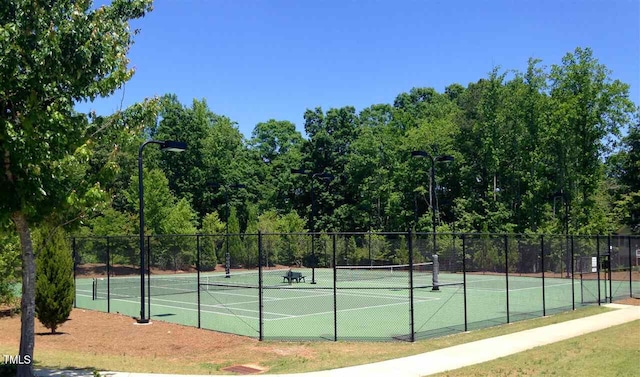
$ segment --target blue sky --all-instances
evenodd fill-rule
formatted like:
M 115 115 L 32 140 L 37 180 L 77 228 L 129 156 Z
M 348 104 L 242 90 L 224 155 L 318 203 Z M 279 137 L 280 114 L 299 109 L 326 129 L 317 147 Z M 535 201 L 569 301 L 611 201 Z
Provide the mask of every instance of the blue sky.
M 306 109 L 321 106 L 325 111 L 332 107 L 353 106 L 359 111 L 373 104 L 391 103 L 398 94 L 414 87 L 432 87 L 441 92 L 451 83 L 466 85 L 483 77 L 495 66 L 523 71 L 530 57 L 541 58 L 544 65 L 560 64 L 562 56 L 578 47 L 591 47 L 596 58 L 614 72 L 611 76 L 631 85 L 631 100 L 640 105 L 640 0 L 476 0 L 462 1 L 374 0 L 342 1 L 298 0 L 155 0 L 153 12 L 131 25 L 142 30 L 129 54 L 136 73 L 123 92 L 118 90 L 112 97 L 78 105 L 78 111 L 96 110 L 99 114 L 108 115 L 117 110 L 122 102 L 124 107 L 156 95 L 175 93 L 183 104 L 190 104 L 194 98 L 205 99 L 213 112 L 227 116 L 237 123 L 239 130 L 248 138 L 256 124 L 270 119 L 289 120 L 303 133 L 303 114 Z

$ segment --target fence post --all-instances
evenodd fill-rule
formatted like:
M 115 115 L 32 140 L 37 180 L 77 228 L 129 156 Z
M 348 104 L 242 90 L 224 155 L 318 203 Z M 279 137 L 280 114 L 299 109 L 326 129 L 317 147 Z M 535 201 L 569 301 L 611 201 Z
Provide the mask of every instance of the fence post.
M 372 256 L 371 247 L 371 231 L 369 228 L 368 233 L 368 246 L 369 262 L 370 266 L 373 266 Z
M 543 312 L 543 316 L 546 316 L 546 308 L 545 287 L 545 274 L 544 243 L 544 235 L 541 235 L 541 261 L 542 283 L 542 290 Z
M 334 341 L 338 341 L 337 318 L 337 278 L 336 271 L 337 273 L 336 264 L 336 260 L 337 246 L 336 235 L 334 232 L 332 235 L 332 250 L 333 280 L 333 295 L 334 317 Z
M 467 288 L 466 279 L 466 249 L 465 234 L 462 234 L 461 238 L 462 240 L 462 256 L 463 278 L 463 296 L 464 318 L 464 329 L 466 333 L 468 330 L 467 303 L 467 293 L 466 286 Z
M 631 236 L 627 236 L 628 240 L 629 251 L 628 255 L 629 255 L 628 259 L 629 273 L 629 297 L 633 297 L 633 281 L 632 277 L 633 273 L 632 258 L 632 253 Z
M 508 237 L 505 233 L 504 237 L 504 241 L 505 263 L 505 268 L 506 290 L 506 305 L 507 323 L 510 323 L 510 316 L 509 293 L 509 271 L 508 252 Z
M 73 268 L 74 290 L 74 294 L 73 307 L 77 309 L 77 258 L 76 241 L 76 237 L 72 237 L 72 248 Z
M 110 313 L 110 274 L 111 259 L 110 254 L 110 240 L 108 236 L 106 236 L 106 240 L 107 262 L 106 268 L 107 276 L 107 312 Z
M 147 261 L 146 259 L 147 264 L 146 268 L 147 280 L 147 298 L 148 302 L 147 309 L 147 319 L 150 320 L 151 318 L 151 273 L 150 269 L 151 263 L 151 236 L 147 236 Z
M 607 263 L 608 269 L 609 291 L 609 303 L 612 303 L 612 270 L 613 272 L 612 265 L 612 249 L 611 240 L 611 236 L 609 233 L 608 238 L 608 244 L 607 255 L 608 265 Z
M 412 233 L 410 228 L 407 233 L 408 235 L 409 273 L 409 288 L 410 296 L 409 294 L 410 302 L 410 338 L 411 342 L 415 342 L 415 332 L 414 309 L 414 303 L 413 280 L 413 250 Z
M 597 249 L 596 268 L 597 276 L 598 296 L 598 305 L 602 304 L 601 303 L 601 297 L 600 276 L 600 239 L 599 235 L 596 236 L 597 244 Z
M 571 266 L 570 264 L 571 271 L 571 275 L 572 295 L 572 310 L 575 310 L 575 282 L 574 278 L 575 272 L 575 264 L 574 243 L 574 238 L 572 234 L 570 237 L 570 241 L 571 249 L 570 247 Z
M 197 320 L 198 328 L 201 328 L 201 298 L 200 275 L 201 266 L 200 262 L 201 252 L 200 238 L 200 234 L 196 234 L 196 241 L 197 251 L 196 259 L 197 281 Z
M 264 333 L 263 324 L 264 324 L 263 317 L 263 272 L 262 268 L 263 262 L 262 234 L 262 233 L 259 229 L 258 234 L 258 258 L 259 278 L 258 285 L 259 317 L 259 340 L 263 341 L 264 337 Z

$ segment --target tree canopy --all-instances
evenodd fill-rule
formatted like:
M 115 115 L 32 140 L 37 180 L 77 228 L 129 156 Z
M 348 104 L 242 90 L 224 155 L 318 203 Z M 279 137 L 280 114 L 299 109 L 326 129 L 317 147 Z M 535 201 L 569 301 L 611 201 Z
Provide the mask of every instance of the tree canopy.
M 436 226 L 455 231 L 490 232 L 531 232 L 591 234 L 615 232 L 639 218 L 627 210 L 637 201 L 638 181 L 633 165 L 639 108 L 628 97 L 629 86 L 615 79 L 589 48 L 578 48 L 564 56 L 559 63 L 544 67 L 539 59 L 531 58 L 524 73 L 497 67 L 466 87 L 453 82 L 442 94 L 430 87 L 417 87 L 398 95 L 392 104 L 375 104 L 358 111 L 350 106 L 325 110 L 317 107 L 304 111 L 304 135 L 289 121 L 271 119 L 256 125 L 250 139 L 244 138 L 232 120 L 211 110 L 205 100 L 194 100 L 190 106 L 183 105 L 175 95 L 165 95 L 158 105 L 159 121 L 138 132 L 160 139 L 179 139 L 189 143 L 188 151 L 177 157 L 150 151 L 144 166 L 161 169 L 169 180 L 152 184 L 154 190 L 172 191 L 157 197 L 165 201 L 172 197 L 186 199 L 197 215 L 195 223 L 201 230 L 203 219 L 208 213 L 226 214 L 224 190 L 208 188 L 207 183 L 244 184 L 246 189 L 230 191 L 229 199 L 242 233 L 255 227 L 253 218 L 271 222 L 295 210 L 311 229 L 311 184 L 315 194 L 315 228 L 319 231 L 402 231 L 414 226 L 420 231 L 432 231 L 432 210 L 437 211 Z M 410 158 L 413 150 L 422 150 L 434 157 L 445 154 L 455 157 L 452 163 L 435 163 L 435 183 L 430 180 L 431 160 Z M 290 169 L 301 169 L 311 172 L 332 174 L 335 178 L 329 182 L 292 174 Z M 111 184 L 114 199 L 120 195 L 115 188 L 131 186 L 132 176 L 120 175 Z M 113 208 L 135 218 L 136 205 L 121 206 L 115 199 Z M 258 223 L 258 229 L 274 227 Z M 559 210 L 567 203 L 568 213 Z M 132 148 L 121 154 L 134 153 Z

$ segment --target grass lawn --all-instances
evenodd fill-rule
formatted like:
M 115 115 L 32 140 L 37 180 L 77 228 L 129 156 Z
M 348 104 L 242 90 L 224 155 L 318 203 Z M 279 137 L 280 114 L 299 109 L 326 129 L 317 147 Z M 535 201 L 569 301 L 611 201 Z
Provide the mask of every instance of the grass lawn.
M 435 375 L 440 377 L 485 376 L 558 376 L 577 377 L 592 376 L 640 376 L 640 320 L 552 344 L 480 364 L 462 368 L 456 370 Z

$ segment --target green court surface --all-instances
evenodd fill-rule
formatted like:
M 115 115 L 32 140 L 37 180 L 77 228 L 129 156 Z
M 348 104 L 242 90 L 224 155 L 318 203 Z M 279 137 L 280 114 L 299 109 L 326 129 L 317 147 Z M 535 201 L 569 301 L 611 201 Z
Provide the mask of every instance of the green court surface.
M 546 315 L 601 301 L 612 292 L 614 297 L 618 291 L 628 294 L 629 282 L 600 280 L 582 280 L 577 276 L 573 278 L 547 278 L 497 274 L 466 273 L 466 288 L 463 273 L 439 273 L 439 290 L 432 290 L 432 276 L 430 272 L 413 272 L 413 293 L 409 288 L 409 275 L 405 270 L 375 278 L 363 276 L 346 277 L 340 272 L 334 287 L 333 269 L 316 269 L 313 275 L 311 269 L 293 269 L 302 273 L 305 281 L 288 283 L 283 277 L 287 270 L 265 270 L 263 276 L 262 303 L 262 330 L 264 339 L 303 340 L 409 340 L 412 331 L 411 314 L 413 310 L 413 329 L 416 338 L 431 337 L 463 331 L 474 329 Z M 260 334 L 260 292 L 257 273 L 233 273 L 226 279 L 223 273 L 202 273 L 199 293 L 196 274 L 162 275 L 152 277 L 151 300 L 146 302 L 152 320 L 160 320 L 258 338 Z M 106 279 L 77 279 L 77 307 L 138 317 L 140 313 L 140 277 L 111 277 L 110 282 L 110 297 L 107 301 Z M 201 301 L 198 309 L 198 293 Z

